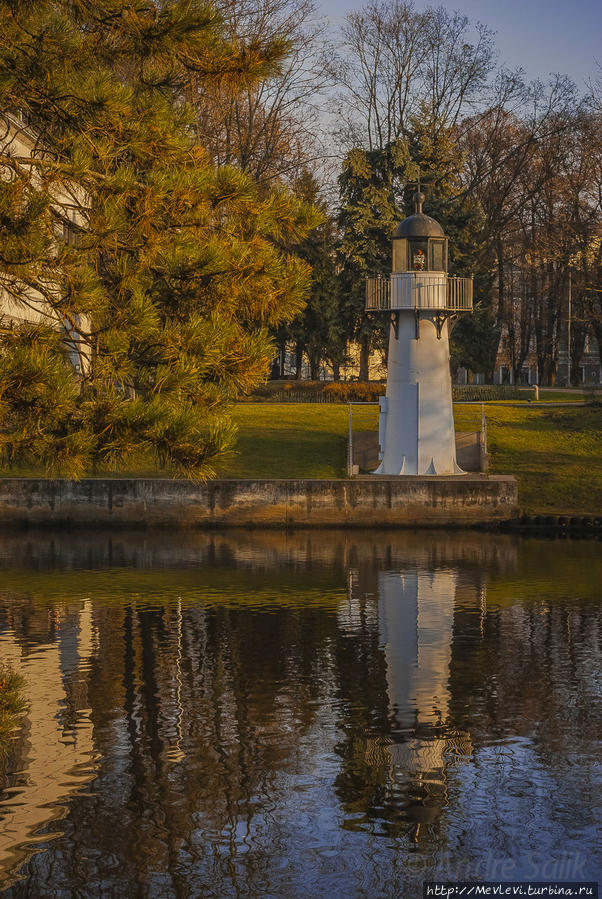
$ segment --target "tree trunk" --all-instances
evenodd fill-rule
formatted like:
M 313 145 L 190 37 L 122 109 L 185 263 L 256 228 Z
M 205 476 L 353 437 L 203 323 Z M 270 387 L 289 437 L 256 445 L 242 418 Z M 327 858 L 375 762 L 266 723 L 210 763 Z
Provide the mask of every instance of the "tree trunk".
M 286 365 L 287 343 L 287 339 L 284 335 L 278 343 L 279 351 L 280 373 L 279 377 L 283 380 L 286 376 Z
M 505 294 L 506 290 L 504 264 L 505 258 L 503 242 L 499 237 L 496 244 L 497 277 L 498 293 L 497 320 L 500 327 L 500 345 L 498 349 L 503 348 L 504 342 L 504 330 L 505 336 L 506 347 L 508 351 L 508 370 L 512 362 L 512 358 L 510 349 L 511 333 L 511 324 L 507 315 Z M 502 384 L 505 380 L 505 375 L 501 380 Z M 494 371 L 496 364 L 494 361 Z M 506 359 L 504 363 L 506 366 Z
M 505 284 L 504 261 L 504 248 L 501 239 L 499 239 L 496 248 L 498 291 L 498 321 L 502 326 L 505 322 L 506 313 L 505 304 Z
M 295 356 L 295 379 L 300 380 L 302 377 L 302 367 L 304 351 L 304 346 L 299 340 L 296 345 Z
M 369 371 L 370 343 L 369 338 L 366 334 L 361 336 L 360 344 L 359 381 L 369 381 Z
M 320 358 L 318 357 L 310 356 L 310 379 L 313 381 L 318 381 L 320 378 Z

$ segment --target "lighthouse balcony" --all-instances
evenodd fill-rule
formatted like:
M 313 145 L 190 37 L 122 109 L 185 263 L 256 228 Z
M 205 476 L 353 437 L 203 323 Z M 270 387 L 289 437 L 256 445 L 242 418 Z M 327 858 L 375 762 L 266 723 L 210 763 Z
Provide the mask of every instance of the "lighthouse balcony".
M 370 312 L 408 310 L 416 311 L 425 309 L 453 312 L 471 312 L 473 307 L 473 277 L 450 277 L 443 273 L 419 272 L 394 273 L 388 278 L 380 276 L 366 279 L 366 311 Z

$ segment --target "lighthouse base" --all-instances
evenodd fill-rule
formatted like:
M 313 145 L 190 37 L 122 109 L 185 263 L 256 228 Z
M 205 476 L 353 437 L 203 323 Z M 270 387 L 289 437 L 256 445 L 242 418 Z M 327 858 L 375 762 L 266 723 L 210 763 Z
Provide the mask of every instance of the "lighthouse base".
M 390 329 L 387 386 L 386 395 L 380 402 L 379 441 L 381 448 L 381 463 L 375 474 L 397 476 L 401 475 L 424 476 L 452 476 L 465 474 L 456 459 L 456 452 L 449 357 L 448 320 L 441 322 L 437 312 L 428 310 L 418 312 L 402 310 L 397 313 L 398 321 Z
M 434 475 L 461 475 L 466 473 L 457 463 L 455 458 L 451 457 L 442 463 L 433 456 L 422 474 L 429 476 Z M 395 472 L 396 476 L 411 475 L 417 475 L 418 473 L 414 460 L 409 458 L 404 455 L 401 459 L 401 464 L 399 472 Z M 374 472 L 374 474 L 386 475 L 391 476 L 394 472 L 385 470 L 384 462 L 382 462 Z

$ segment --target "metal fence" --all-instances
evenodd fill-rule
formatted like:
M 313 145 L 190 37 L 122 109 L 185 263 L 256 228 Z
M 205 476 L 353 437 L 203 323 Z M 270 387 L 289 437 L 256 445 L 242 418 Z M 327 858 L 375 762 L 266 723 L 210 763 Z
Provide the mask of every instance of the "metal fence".
M 471 311 L 473 307 L 473 278 L 457 277 L 454 276 L 447 279 L 447 309 L 451 309 L 461 311 Z

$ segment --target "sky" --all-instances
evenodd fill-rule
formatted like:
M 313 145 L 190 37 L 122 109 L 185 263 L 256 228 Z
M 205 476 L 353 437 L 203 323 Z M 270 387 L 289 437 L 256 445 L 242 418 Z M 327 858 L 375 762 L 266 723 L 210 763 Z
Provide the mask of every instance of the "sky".
M 471 21 L 480 21 L 496 32 L 494 38 L 499 54 L 499 61 L 510 68 L 523 67 L 529 80 L 538 78 L 545 82 L 549 74 L 557 72 L 568 75 L 583 89 L 587 78 L 601 74 L 595 62 L 602 64 L 602 0 L 451 0 L 451 2 L 415 0 L 416 9 L 443 5 L 451 11 L 457 10 L 468 16 Z M 322 11 L 335 24 L 349 12 L 364 5 L 363 0 L 317 0 Z

